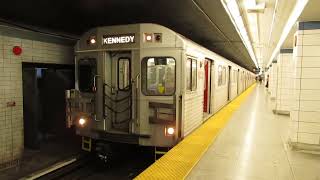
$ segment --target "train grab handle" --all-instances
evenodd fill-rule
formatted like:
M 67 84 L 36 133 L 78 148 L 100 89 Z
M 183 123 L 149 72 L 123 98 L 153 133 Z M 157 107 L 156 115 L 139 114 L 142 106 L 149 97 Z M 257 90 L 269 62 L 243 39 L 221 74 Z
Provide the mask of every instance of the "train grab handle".
M 92 88 L 93 92 L 96 92 L 97 90 L 96 83 L 97 77 L 100 77 L 100 75 L 94 75 L 93 80 L 93 87 Z

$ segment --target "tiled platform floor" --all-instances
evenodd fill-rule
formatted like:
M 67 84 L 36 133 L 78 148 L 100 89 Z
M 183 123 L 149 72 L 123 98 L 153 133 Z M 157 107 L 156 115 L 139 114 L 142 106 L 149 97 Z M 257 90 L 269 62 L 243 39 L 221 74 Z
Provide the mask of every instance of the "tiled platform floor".
M 289 123 L 290 119 L 288 116 L 274 115 L 272 112 L 273 103 L 270 99 L 265 88 L 261 85 L 257 85 L 256 88 L 243 103 L 239 109 L 233 115 L 228 124 L 191 172 L 187 179 L 234 180 L 320 180 L 320 155 L 310 154 L 292 150 L 287 145 L 287 139 L 289 132 Z

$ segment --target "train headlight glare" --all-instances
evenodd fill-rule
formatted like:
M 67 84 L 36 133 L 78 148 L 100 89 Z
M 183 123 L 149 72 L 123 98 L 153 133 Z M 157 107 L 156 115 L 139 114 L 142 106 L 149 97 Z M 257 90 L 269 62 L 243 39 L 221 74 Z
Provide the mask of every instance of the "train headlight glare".
M 175 131 L 176 130 L 172 127 L 168 127 L 167 130 L 167 134 L 169 135 L 173 135 Z
M 93 37 L 91 40 L 90 38 L 90 43 L 93 44 L 97 43 L 96 42 L 96 41 Z
M 86 122 L 86 119 L 82 118 L 79 119 L 79 123 L 82 127 Z

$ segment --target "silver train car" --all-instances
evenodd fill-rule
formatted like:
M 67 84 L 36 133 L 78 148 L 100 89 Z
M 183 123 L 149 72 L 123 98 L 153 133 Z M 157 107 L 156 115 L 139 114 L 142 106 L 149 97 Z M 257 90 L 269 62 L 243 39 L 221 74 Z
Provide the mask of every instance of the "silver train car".
M 216 112 L 251 85 L 254 81 L 255 75 L 251 72 L 239 66 L 211 51 L 197 44 L 177 33 L 165 27 L 154 24 L 132 24 L 125 25 L 102 27 L 95 28 L 85 33 L 77 43 L 75 49 L 76 82 L 75 89 L 66 91 L 67 111 L 67 127 L 76 126 L 76 133 L 83 137 L 83 149 L 90 151 L 93 145 L 98 146 L 105 143 L 112 142 L 135 144 L 143 146 L 172 147 L 197 128 Z

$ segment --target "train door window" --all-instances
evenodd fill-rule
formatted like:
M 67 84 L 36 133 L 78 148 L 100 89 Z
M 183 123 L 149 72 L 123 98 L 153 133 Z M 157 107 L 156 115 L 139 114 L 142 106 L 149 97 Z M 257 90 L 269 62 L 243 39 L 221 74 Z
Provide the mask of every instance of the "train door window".
M 130 62 L 128 58 L 119 58 L 118 61 L 118 86 L 119 90 L 124 90 L 128 88 L 130 84 Z
M 176 74 L 176 62 L 174 58 L 170 57 L 147 57 L 142 60 L 142 90 L 145 95 L 155 95 L 159 96 L 163 95 L 166 96 L 173 95 L 175 92 Z
M 197 60 L 189 58 L 188 58 L 186 62 L 186 89 L 191 91 L 195 91 L 197 88 Z
M 218 86 L 221 86 L 226 84 L 226 67 L 224 67 L 220 65 L 218 67 Z
M 195 91 L 197 88 L 197 62 L 196 60 L 192 60 L 192 91 Z
M 222 85 L 225 85 L 226 83 L 226 67 L 223 67 L 222 70 Z
M 233 70 L 233 83 L 236 83 L 237 77 L 237 71 L 235 70 Z
M 229 66 L 229 83 L 231 84 L 233 80 L 233 72 Z
M 191 67 L 192 59 L 187 59 L 186 66 L 186 88 L 187 90 L 191 90 L 192 88 L 192 82 L 191 84 L 192 74 Z
M 97 73 L 96 60 L 95 58 L 88 58 L 86 59 L 80 59 L 78 63 L 78 76 L 79 90 L 82 92 L 93 92 L 93 85 L 94 77 L 96 74 Z

